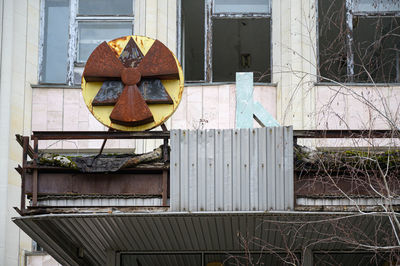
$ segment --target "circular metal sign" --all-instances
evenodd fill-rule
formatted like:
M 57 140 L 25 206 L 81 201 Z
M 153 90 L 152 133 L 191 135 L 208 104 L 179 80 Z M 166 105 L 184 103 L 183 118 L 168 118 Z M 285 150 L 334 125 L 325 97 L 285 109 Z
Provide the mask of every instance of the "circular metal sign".
M 182 69 L 175 55 L 160 41 L 141 36 L 126 36 L 107 42 L 101 43 L 88 58 L 82 77 L 82 92 L 86 105 L 97 120 L 107 127 L 123 131 L 142 131 L 151 129 L 164 123 L 174 112 L 177 108 L 182 96 L 184 86 L 184 82 Z

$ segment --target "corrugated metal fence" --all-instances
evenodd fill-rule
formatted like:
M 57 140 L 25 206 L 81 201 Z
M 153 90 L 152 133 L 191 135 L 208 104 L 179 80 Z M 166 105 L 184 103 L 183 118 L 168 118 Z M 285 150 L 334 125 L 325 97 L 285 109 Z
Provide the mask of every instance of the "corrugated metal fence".
M 293 168 L 293 127 L 271 127 L 273 128 L 217 130 L 171 130 L 171 176 L 170 205 L 172 211 L 249 211 L 272 210 L 284 210 L 293 209 L 294 205 Z

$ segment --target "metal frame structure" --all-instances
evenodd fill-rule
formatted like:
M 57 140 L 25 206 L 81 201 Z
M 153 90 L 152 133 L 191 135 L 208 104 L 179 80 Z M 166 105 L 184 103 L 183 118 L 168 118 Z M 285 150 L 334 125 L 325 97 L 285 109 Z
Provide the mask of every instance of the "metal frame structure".
M 15 169 L 20 173 L 22 179 L 21 186 L 21 201 L 19 213 L 23 216 L 27 211 L 25 201 L 28 194 L 32 196 L 32 204 L 31 209 L 37 207 L 38 197 L 40 190 L 51 190 L 55 193 L 69 193 L 68 188 L 57 188 L 45 184 L 40 186 L 39 180 L 42 175 L 44 179 L 52 172 L 51 179 L 61 181 L 67 176 L 76 187 L 83 188 L 89 184 L 87 180 L 80 178 L 76 170 L 59 167 L 39 166 L 38 161 L 39 148 L 38 150 L 39 140 L 43 140 L 100 139 L 104 139 L 99 155 L 103 149 L 106 139 L 163 139 L 163 162 L 169 161 L 168 146 L 169 133 L 163 124 L 164 131 L 123 132 L 110 131 L 108 132 L 73 131 L 65 132 L 43 131 L 33 132 L 31 138 L 27 136 L 16 135 L 17 142 L 23 147 L 22 164 Z M 169 167 L 164 167 L 140 168 L 125 169 L 114 174 L 110 173 L 106 175 L 106 183 L 113 179 L 123 182 L 129 180 L 132 184 L 132 194 L 138 193 L 148 195 L 160 194 L 162 197 L 162 207 L 167 207 L 168 192 L 169 188 L 168 183 Z M 91 192 L 97 193 L 103 193 L 112 194 L 113 192 L 100 187 Z M 148 189 L 136 189 L 135 186 L 142 187 L 148 187 Z M 33 141 L 33 148 L 29 145 L 30 138 Z M 32 163 L 28 165 L 28 156 L 32 159 Z M 162 189 L 157 190 L 154 186 Z

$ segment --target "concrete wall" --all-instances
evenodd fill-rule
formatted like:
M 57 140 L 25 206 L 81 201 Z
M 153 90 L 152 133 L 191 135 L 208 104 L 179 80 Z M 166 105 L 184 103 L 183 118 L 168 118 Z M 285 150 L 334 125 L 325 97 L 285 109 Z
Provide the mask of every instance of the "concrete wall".
M 39 0 L 26 1 L 22 0 L 2 0 L 1 5 L 1 72 L 0 95 L 0 209 L 0 265 L 18 265 L 19 259 L 23 257 L 23 250 L 29 250 L 31 246 L 30 239 L 11 222 L 11 217 L 18 215 L 12 208 L 20 205 L 20 178 L 14 168 L 21 162 L 21 149 L 15 141 L 15 133 L 29 134 L 31 129 L 31 109 L 32 95 L 31 83 L 37 83 L 39 15 Z
M 316 28 L 317 19 L 316 14 L 316 0 L 272 0 L 272 82 L 278 84 L 277 93 L 277 119 L 284 125 L 293 125 L 295 129 L 310 129 L 315 127 L 315 121 L 314 117 L 316 96 L 314 84 L 316 80 L 317 53 Z
M 183 95 L 180 105 L 174 115 L 166 123 L 168 128 L 172 129 L 226 129 L 235 127 L 235 114 L 236 108 L 235 85 L 229 85 L 197 86 L 186 86 Z M 108 130 L 104 126 L 97 121 L 90 113 L 83 100 L 80 89 L 64 89 L 34 88 L 32 102 L 32 131 L 63 131 Z M 60 142 L 52 141 L 39 141 L 39 148 L 56 150 L 63 149 L 98 150 L 101 146 L 103 140 L 67 141 Z M 152 149 L 157 146 L 161 145 L 161 141 L 151 140 L 108 140 L 105 149 L 135 149 L 138 154 Z M 255 86 L 254 99 L 258 101 L 275 117 L 276 115 L 276 88 L 272 86 Z

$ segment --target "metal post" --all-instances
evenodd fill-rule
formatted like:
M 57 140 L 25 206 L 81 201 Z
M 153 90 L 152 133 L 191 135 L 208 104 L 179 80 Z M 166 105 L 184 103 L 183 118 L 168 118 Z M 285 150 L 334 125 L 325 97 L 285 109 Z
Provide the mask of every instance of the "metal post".
M 25 137 L 24 135 L 23 140 L 23 150 L 22 167 L 21 186 L 21 195 L 20 210 L 23 214 L 25 210 L 26 209 L 25 202 L 25 183 L 26 173 L 27 157 L 29 142 L 29 137 Z
M 206 0 L 205 3 L 205 45 L 204 50 L 205 48 L 204 77 L 206 82 L 212 82 L 212 17 L 213 1 L 211 0 Z
M 34 158 L 33 163 L 35 167 L 33 171 L 32 194 L 32 206 L 37 206 L 38 188 L 38 171 L 37 167 L 38 159 L 38 138 L 35 137 L 34 140 Z
M 346 0 L 346 20 L 347 30 L 346 34 L 347 56 L 347 70 L 348 82 L 353 82 L 354 80 L 354 55 L 352 46 L 353 44 L 353 10 L 353 0 Z
M 163 170 L 163 174 L 162 179 L 163 177 L 162 184 L 162 204 L 164 207 L 167 206 L 168 192 L 168 172 L 167 170 Z

